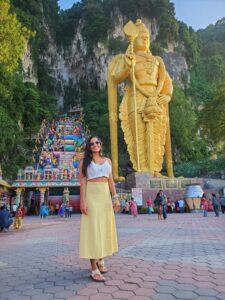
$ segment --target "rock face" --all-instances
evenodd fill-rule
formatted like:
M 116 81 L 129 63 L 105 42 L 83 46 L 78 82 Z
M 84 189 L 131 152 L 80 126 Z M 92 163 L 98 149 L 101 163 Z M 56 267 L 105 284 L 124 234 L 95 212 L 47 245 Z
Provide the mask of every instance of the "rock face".
M 120 39 L 121 43 L 127 43 L 123 33 L 123 25 L 127 22 L 119 11 L 115 10 L 112 14 L 116 14 L 116 23 L 113 30 L 108 32 L 106 44 L 98 42 L 93 48 L 92 51 L 88 51 L 84 38 L 82 35 L 82 22 L 79 23 L 73 38 L 69 46 L 65 47 L 57 46 L 53 39 L 49 38 L 49 45 L 48 50 L 44 53 L 42 53 L 41 59 L 47 63 L 51 72 L 50 76 L 53 77 L 56 83 L 55 94 L 58 100 L 58 104 L 61 109 L 64 105 L 65 90 L 68 88 L 73 88 L 79 91 L 81 83 L 90 88 L 105 89 L 107 82 L 107 66 L 113 55 L 119 53 L 109 49 L 109 41 L 113 39 Z M 164 49 L 163 58 L 170 75 L 174 81 L 181 82 L 184 77 L 189 79 L 187 62 L 183 56 L 176 50 L 183 45 L 168 44 L 168 49 Z M 32 62 L 29 55 L 27 53 L 23 64 L 27 82 L 28 81 L 37 82 L 37 77 L 32 68 Z M 145 18 L 141 18 L 151 32 L 151 42 L 156 39 L 159 29 L 155 19 L 151 20 Z
M 29 45 L 27 45 L 24 51 L 24 55 L 22 61 L 22 66 L 24 73 L 24 80 L 30 82 L 34 83 L 36 85 L 38 81 L 36 71 L 35 73 L 34 64 L 31 55 L 31 49 Z
M 162 57 L 170 75 L 172 77 L 173 81 L 178 82 L 182 85 L 183 82 L 188 83 L 189 83 L 190 79 L 190 75 L 188 70 L 188 66 L 184 56 L 181 55 L 182 51 L 179 51 L 176 49 L 183 48 L 182 45 L 181 45 L 174 43 L 175 44 L 170 44 L 168 45 L 168 49 L 165 49 L 165 50 Z

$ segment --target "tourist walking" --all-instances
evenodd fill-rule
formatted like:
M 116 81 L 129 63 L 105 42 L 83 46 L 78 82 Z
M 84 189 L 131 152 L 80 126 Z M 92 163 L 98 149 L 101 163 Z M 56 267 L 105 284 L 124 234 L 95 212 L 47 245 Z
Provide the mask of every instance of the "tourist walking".
M 208 213 L 209 206 L 208 199 L 207 199 L 205 194 L 203 193 L 201 200 L 201 204 L 203 211 L 203 216 L 206 217 L 207 217 Z
M 41 206 L 40 207 L 40 215 L 41 219 L 44 218 L 45 219 L 47 215 L 47 207 L 44 202 L 43 202 Z
M 129 200 L 126 200 L 124 208 L 125 212 L 125 214 L 129 214 L 130 209 L 130 205 L 128 201 Z
M 49 203 L 50 210 L 49 208 L 49 213 L 50 215 L 54 215 L 54 210 L 55 210 L 54 206 L 52 202 Z
M 8 231 L 9 228 L 13 222 L 12 218 L 10 216 L 10 212 L 7 210 L 5 205 L 4 205 L 0 207 L 0 231 Z
M 56 203 L 55 210 L 56 216 L 58 214 L 59 210 L 59 205 L 60 204 Z
M 58 211 L 58 216 L 59 214 L 61 218 L 64 217 L 65 212 L 65 208 L 63 203 L 62 203 Z
M 184 211 L 185 203 L 183 199 L 181 199 L 178 201 L 179 209 L 180 213 L 184 213 Z
M 69 218 L 69 213 L 70 215 L 69 210 L 70 206 L 69 201 L 66 202 L 65 213 L 65 217 Z
M 148 209 L 148 213 L 151 214 L 152 214 L 153 210 L 152 203 L 153 205 L 153 202 L 151 198 L 152 197 L 148 197 L 147 201 L 146 202 Z
M 136 217 L 138 215 L 138 211 L 137 204 L 133 197 L 131 197 L 130 206 L 131 215 L 134 217 Z
M 165 194 L 164 194 L 162 190 L 159 191 L 160 194 L 161 200 L 162 198 L 161 203 L 162 207 L 163 219 L 165 220 L 167 217 L 167 198 Z
M 159 192 L 158 192 L 154 201 L 154 203 L 157 208 L 158 220 L 162 220 L 162 197 L 161 197 Z
M 107 158 L 102 155 L 102 144 L 99 138 L 95 136 L 91 136 L 87 141 L 84 154 L 84 159 L 81 160 L 79 168 L 80 172 L 80 209 L 82 214 L 81 218 L 80 235 L 80 245 L 79 254 L 81 258 L 90 259 L 91 267 L 91 278 L 95 281 L 105 281 L 103 274 L 107 272 L 107 268 L 105 266 L 104 258 L 118 251 L 118 247 L 116 229 L 115 218 L 113 208 L 115 212 L 119 211 L 120 207 L 119 197 L 116 193 L 115 187 L 112 175 L 112 168 L 110 159 Z M 111 191 L 115 202 L 114 207 L 110 194 Z
M 21 204 L 22 218 L 23 219 L 24 219 L 26 215 L 26 208 L 22 205 Z
M 16 213 L 17 207 L 16 203 L 15 202 L 12 207 L 13 216 L 14 218 Z
M 173 204 L 168 196 L 167 201 L 167 209 L 168 213 L 172 213 L 173 209 Z
M 73 208 L 71 205 L 69 208 L 69 216 L 71 219 Z
M 225 196 L 221 196 L 220 198 L 220 202 L 221 210 L 224 215 L 225 211 Z
M 122 198 L 120 202 L 121 207 L 121 211 L 124 215 L 125 211 L 125 204 L 126 202 L 124 198 Z
M 22 226 L 22 218 L 23 214 L 21 209 L 21 205 L 19 203 L 19 205 L 16 212 L 15 216 L 14 227 L 16 229 L 20 229 Z
M 219 210 L 218 200 L 215 194 L 213 192 L 212 195 L 212 201 L 213 209 L 215 213 L 215 216 L 218 217 L 219 217 L 219 213 L 218 208 Z
M 175 212 L 178 213 L 179 211 L 179 201 L 177 199 L 174 204 L 175 206 Z

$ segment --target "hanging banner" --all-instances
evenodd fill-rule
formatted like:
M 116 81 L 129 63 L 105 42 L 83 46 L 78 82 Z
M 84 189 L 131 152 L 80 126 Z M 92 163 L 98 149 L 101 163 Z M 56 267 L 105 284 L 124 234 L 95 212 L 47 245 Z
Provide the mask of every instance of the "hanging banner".
M 138 206 L 142 206 L 143 205 L 142 190 L 141 188 L 132 188 L 132 196 L 136 202 Z

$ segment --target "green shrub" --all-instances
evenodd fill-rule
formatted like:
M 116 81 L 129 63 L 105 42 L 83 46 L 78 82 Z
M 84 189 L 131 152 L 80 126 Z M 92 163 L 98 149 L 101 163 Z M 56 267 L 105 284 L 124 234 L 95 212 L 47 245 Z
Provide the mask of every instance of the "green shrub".
M 194 162 L 184 163 L 174 166 L 174 173 L 176 177 L 180 176 L 189 177 L 198 177 L 205 176 L 208 172 L 213 171 L 217 171 L 221 170 L 225 168 L 225 158 L 220 158 L 216 160 L 209 160 L 207 159 L 201 160 Z
M 148 208 L 144 207 L 141 207 L 139 210 L 139 214 L 148 214 Z

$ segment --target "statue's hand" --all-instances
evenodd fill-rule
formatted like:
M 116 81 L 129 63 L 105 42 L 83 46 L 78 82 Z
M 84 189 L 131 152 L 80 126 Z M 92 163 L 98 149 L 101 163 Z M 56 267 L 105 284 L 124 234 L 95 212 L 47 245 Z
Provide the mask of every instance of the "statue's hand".
M 129 46 L 125 54 L 125 60 L 129 68 L 131 68 L 132 64 L 132 62 L 134 66 L 136 62 L 135 55 L 136 54 L 132 53 L 130 48 Z
M 159 105 L 163 105 L 169 103 L 171 99 L 171 97 L 165 94 L 161 94 L 160 96 L 159 94 L 159 97 L 157 101 L 157 102 Z

